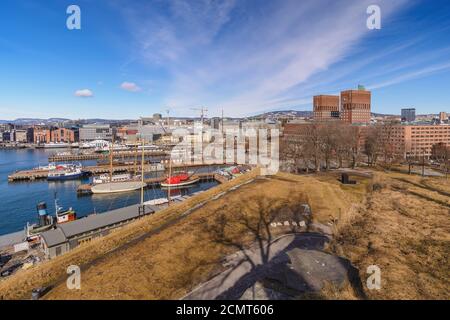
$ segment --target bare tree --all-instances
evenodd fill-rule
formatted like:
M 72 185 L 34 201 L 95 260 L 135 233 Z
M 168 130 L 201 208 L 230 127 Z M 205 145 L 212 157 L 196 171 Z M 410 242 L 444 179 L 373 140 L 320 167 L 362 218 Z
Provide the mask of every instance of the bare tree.
M 368 129 L 367 136 L 365 140 L 364 147 L 365 152 L 367 156 L 368 164 L 368 166 L 372 166 L 376 164 L 378 156 L 379 153 L 382 145 L 381 140 L 382 136 L 381 127 L 379 126 L 373 126 Z
M 446 178 L 448 178 L 448 173 L 450 158 L 450 147 L 445 144 L 446 143 L 441 143 L 443 142 L 433 145 L 432 150 L 432 158 L 438 162 L 443 170 L 444 170 Z
M 321 153 L 325 162 L 326 171 L 330 169 L 330 162 L 337 149 L 337 127 L 335 123 L 328 123 L 330 124 L 319 126 L 319 133 L 321 141 L 320 145 L 321 149 Z
M 254 197 L 247 202 L 239 205 L 235 212 L 219 212 L 213 222 L 206 226 L 206 231 L 216 243 L 237 249 L 244 255 L 246 260 L 255 268 L 255 263 L 246 253 L 246 247 L 250 244 L 256 244 L 260 252 L 261 261 L 266 264 L 269 260 L 270 250 L 270 245 L 274 237 L 271 232 L 270 225 L 276 217 L 277 208 L 281 205 L 269 199 L 261 197 Z
M 381 133 L 382 131 L 381 142 L 382 144 L 380 149 L 383 157 L 384 166 L 389 170 L 397 158 L 396 151 L 396 144 L 395 140 L 396 130 L 396 122 L 388 122 L 381 125 Z
M 322 156 L 322 144 L 321 125 L 317 123 L 313 123 L 315 124 L 310 125 L 308 133 L 305 137 L 306 140 L 304 141 L 305 147 L 305 152 L 311 156 L 311 161 L 313 162 L 314 168 L 316 172 L 320 171 Z
M 362 130 L 358 127 L 351 126 L 348 130 L 349 130 L 348 140 L 350 149 L 352 168 L 356 168 L 359 157 L 361 153 Z

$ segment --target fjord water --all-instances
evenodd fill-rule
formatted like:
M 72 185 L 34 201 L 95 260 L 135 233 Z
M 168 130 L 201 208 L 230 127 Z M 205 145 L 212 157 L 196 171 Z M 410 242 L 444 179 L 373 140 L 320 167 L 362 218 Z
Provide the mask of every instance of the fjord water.
M 126 206 L 139 203 L 140 199 L 140 191 L 129 192 L 120 194 L 77 196 L 77 187 L 81 184 L 90 182 L 90 178 L 78 180 L 59 182 L 49 182 L 45 179 L 28 182 L 8 182 L 8 175 L 17 170 L 24 170 L 47 164 L 49 155 L 56 150 L 34 149 L 20 149 L 16 150 L 0 150 L 0 235 L 22 230 L 27 222 L 36 222 L 36 206 L 39 201 L 46 201 L 49 214 L 55 213 L 54 201 L 55 193 L 59 204 L 65 208 L 72 207 L 76 210 L 78 218 L 95 212 L 99 213 Z M 183 194 L 190 194 L 201 190 L 205 190 L 217 184 L 216 182 L 203 182 L 189 188 L 178 190 Z M 145 193 L 145 201 L 168 196 L 167 192 L 158 188 L 146 188 Z M 93 165 L 96 161 L 83 161 L 82 165 Z

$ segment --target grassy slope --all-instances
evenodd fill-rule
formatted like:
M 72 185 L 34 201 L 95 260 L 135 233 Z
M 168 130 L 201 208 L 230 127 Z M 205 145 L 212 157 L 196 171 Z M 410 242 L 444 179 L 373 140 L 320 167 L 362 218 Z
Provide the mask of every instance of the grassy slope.
M 366 290 L 367 298 L 378 299 L 449 299 L 450 277 L 449 271 L 450 211 L 450 197 L 444 195 L 450 191 L 450 182 L 441 178 L 424 178 L 397 173 L 386 173 L 378 172 L 375 178 L 376 182 L 382 186 L 381 190 L 371 193 L 366 202 L 366 208 L 360 210 L 348 221 L 339 227 L 339 232 L 331 248 L 334 252 L 347 257 L 360 269 L 360 275 L 363 280 L 367 278 L 365 272 L 368 265 L 375 264 L 381 268 L 381 290 Z
M 255 177 L 259 173 L 258 169 L 254 171 L 222 185 L 216 187 L 200 194 L 179 204 L 174 205 L 167 209 L 163 210 L 152 216 L 148 216 L 141 219 L 114 231 L 106 237 L 94 239 L 89 243 L 83 245 L 68 253 L 54 259 L 41 264 L 28 270 L 19 270 L 15 275 L 4 280 L 0 281 L 0 299 L 29 299 L 32 289 L 45 285 L 52 284 L 56 281 L 63 280 L 66 276 L 66 268 L 73 264 L 82 266 L 106 255 L 113 250 L 120 247 L 136 238 L 145 234 L 161 226 L 168 221 L 176 219 L 185 211 L 192 206 L 236 185 Z
M 235 251 L 236 249 L 213 242 L 203 226 L 214 222 L 214 218 L 223 213 L 232 221 L 237 211 L 244 210 L 250 215 L 257 215 L 260 208 L 257 199 L 265 199 L 264 205 L 279 208 L 295 207 L 303 200 L 307 190 L 309 200 L 314 210 L 322 211 L 327 218 L 330 213 L 338 214 L 339 210 L 332 208 L 340 206 L 343 210 L 351 206 L 353 194 L 336 187 L 334 179 L 324 178 L 320 181 L 314 178 L 280 174 L 272 179 L 261 179 L 210 203 L 182 221 L 159 234 L 146 239 L 130 248 L 113 255 L 83 273 L 82 290 L 70 293 L 63 284 L 51 292 L 47 298 L 61 298 L 65 299 L 80 298 L 84 299 L 99 298 L 161 299 L 180 298 L 198 284 L 208 279 L 211 275 L 220 270 L 220 261 L 223 256 Z M 238 223 L 226 232 L 242 239 L 245 234 Z M 324 199 L 329 199 L 325 204 Z
M 118 298 L 155 299 L 178 298 L 219 270 L 221 258 L 235 250 L 213 242 L 204 228 L 220 214 L 224 214 L 232 221 L 236 213 L 241 210 L 256 215 L 260 208 L 255 204 L 257 199 L 265 199 L 264 205 L 276 208 L 292 208 L 307 199 L 313 209 L 313 217 L 316 222 L 326 223 L 332 220 L 337 223 L 334 229 L 338 236 L 328 249 L 348 258 L 360 269 L 361 278 L 366 280 L 365 268 L 371 264 L 380 265 L 382 272 L 382 289 L 376 292 L 366 291 L 368 298 L 449 298 L 448 250 L 449 236 L 449 200 L 450 184 L 445 180 L 433 178 L 423 180 L 419 177 L 395 173 L 389 174 L 378 172 L 374 179 L 356 178 L 360 184 L 346 187 L 337 181 L 337 175 L 327 174 L 308 176 L 298 176 L 281 173 L 270 179 L 260 179 L 208 204 L 157 234 L 110 254 L 104 254 L 178 216 L 190 206 L 224 190 L 239 182 L 235 181 L 206 192 L 183 204 L 129 225 L 104 238 L 96 240 L 54 260 L 27 271 L 23 271 L 0 284 L 0 294 L 7 298 L 28 298 L 30 289 L 64 276 L 65 268 L 71 264 L 82 264 L 103 256 L 82 272 L 82 290 L 73 292 L 66 289 L 63 280 L 46 298 L 77 299 L 114 299 Z M 346 289 L 339 291 L 326 289 L 322 297 L 338 299 L 355 297 Z M 245 237 L 244 233 L 236 223 L 230 232 L 237 237 Z M 379 191 L 371 192 L 373 184 L 383 187 Z

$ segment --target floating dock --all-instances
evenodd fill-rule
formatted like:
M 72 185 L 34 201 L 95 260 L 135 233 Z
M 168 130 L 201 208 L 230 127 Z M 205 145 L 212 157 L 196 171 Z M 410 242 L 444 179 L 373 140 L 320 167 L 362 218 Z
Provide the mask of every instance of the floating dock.
M 39 179 L 46 179 L 48 175 L 48 170 L 36 169 L 26 170 L 18 171 L 8 176 L 8 182 L 27 181 L 31 181 Z M 110 169 L 110 165 L 97 165 L 93 166 L 86 166 L 82 168 L 83 172 L 89 175 L 95 175 L 105 173 L 109 173 Z M 134 171 L 141 172 L 141 164 L 134 165 L 133 163 L 128 165 L 113 165 L 113 173 L 134 172 Z M 155 172 L 167 170 L 167 164 L 157 163 L 159 164 L 148 164 L 144 165 L 144 172 Z M 196 167 L 209 166 L 204 164 L 173 164 L 171 168 L 189 168 Z
M 64 162 L 75 161 L 92 160 L 96 160 L 109 159 L 109 153 L 99 153 L 91 152 L 93 153 L 77 154 L 54 154 L 49 156 L 48 159 L 49 162 Z M 130 158 L 136 156 L 136 151 L 120 151 L 118 152 L 113 152 L 113 158 Z M 163 150 L 156 151 L 152 150 L 143 151 L 145 156 L 161 156 L 168 155 L 170 151 L 161 151 Z M 141 156 L 141 152 L 139 152 L 139 156 Z
M 26 170 L 18 171 L 8 176 L 8 182 L 23 181 L 41 179 L 46 179 L 48 175 L 49 170 L 33 169 L 31 170 Z M 110 165 L 97 165 L 95 166 L 87 166 L 82 169 L 86 174 L 91 175 L 106 173 L 110 171 Z M 117 165 L 113 167 L 113 173 L 117 173 L 137 170 L 141 171 L 141 165 Z M 151 164 L 149 165 L 144 165 L 144 171 L 147 172 L 163 171 L 165 167 L 160 164 Z

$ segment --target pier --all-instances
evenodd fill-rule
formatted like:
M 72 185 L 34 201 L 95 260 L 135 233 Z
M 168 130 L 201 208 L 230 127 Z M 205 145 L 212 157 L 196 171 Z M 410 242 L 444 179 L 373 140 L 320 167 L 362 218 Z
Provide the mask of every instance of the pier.
M 48 159 L 49 162 L 63 162 L 73 161 L 96 160 L 100 160 L 109 159 L 110 156 L 109 153 L 99 153 L 92 152 L 88 153 L 68 154 L 54 154 L 49 156 Z M 129 158 L 136 157 L 136 151 L 118 151 L 113 153 L 113 158 Z M 169 151 L 157 150 L 148 150 L 144 151 L 144 156 L 164 156 L 169 154 Z M 138 156 L 142 155 L 140 151 Z
M 9 182 L 27 181 L 31 181 L 39 179 L 46 179 L 48 175 L 49 170 L 35 169 L 25 170 L 15 172 L 7 177 Z M 87 175 L 95 175 L 105 173 L 109 173 L 110 169 L 110 165 L 95 165 L 93 166 L 87 166 L 82 169 Z M 141 172 L 141 164 L 128 164 L 126 165 L 113 165 L 112 169 L 113 173 L 134 172 L 134 171 Z M 144 165 L 144 172 L 154 172 L 163 171 L 167 170 L 167 164 L 160 163 L 158 164 L 148 164 Z M 201 164 L 172 164 L 172 169 L 183 168 L 192 168 L 199 167 L 208 166 L 208 164 L 199 163 Z M 220 165 L 219 163 L 214 165 Z

